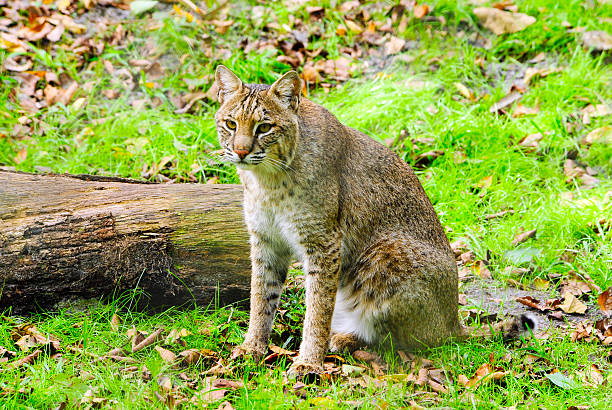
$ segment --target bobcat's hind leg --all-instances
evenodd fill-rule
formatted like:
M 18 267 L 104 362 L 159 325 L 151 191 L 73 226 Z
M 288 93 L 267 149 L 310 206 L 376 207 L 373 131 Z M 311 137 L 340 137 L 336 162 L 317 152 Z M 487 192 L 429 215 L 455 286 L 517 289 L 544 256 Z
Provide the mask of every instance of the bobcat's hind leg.
M 390 232 L 379 236 L 370 246 L 363 250 L 354 267 L 345 277 L 343 290 L 348 301 L 347 307 L 352 309 L 352 315 L 341 315 L 350 326 L 358 330 L 349 333 L 355 333 L 368 343 L 374 342 L 396 349 L 416 350 L 440 344 L 459 333 L 460 329 L 458 319 L 458 281 L 455 261 L 450 249 L 439 248 L 402 232 Z
M 351 353 L 356 350 L 357 350 L 365 344 L 355 335 L 350 333 L 334 333 L 331 337 L 329 349 L 332 353 L 339 353 L 347 351 L 347 352 Z

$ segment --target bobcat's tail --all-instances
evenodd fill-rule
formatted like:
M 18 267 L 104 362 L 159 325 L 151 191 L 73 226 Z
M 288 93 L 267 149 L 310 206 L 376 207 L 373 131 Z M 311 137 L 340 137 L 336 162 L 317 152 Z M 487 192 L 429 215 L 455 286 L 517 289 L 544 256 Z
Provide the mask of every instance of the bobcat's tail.
M 526 312 L 518 316 L 512 316 L 498 323 L 496 323 L 490 326 L 484 326 L 480 329 L 472 330 L 465 327 L 462 328 L 462 338 L 468 339 L 485 337 L 486 338 L 501 334 L 504 340 L 513 340 L 522 337 L 528 337 L 534 332 L 540 328 L 537 316 L 531 313 Z

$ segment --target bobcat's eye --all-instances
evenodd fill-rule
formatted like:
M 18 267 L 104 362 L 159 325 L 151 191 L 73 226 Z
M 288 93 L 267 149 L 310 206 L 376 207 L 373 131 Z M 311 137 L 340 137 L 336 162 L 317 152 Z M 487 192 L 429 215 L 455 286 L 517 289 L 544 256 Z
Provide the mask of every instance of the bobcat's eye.
M 257 134 L 262 134 L 267 132 L 270 131 L 271 127 L 272 127 L 271 124 L 267 123 L 261 123 L 257 128 Z
M 231 120 L 226 120 L 226 126 L 231 130 L 235 130 L 237 125 L 235 121 Z

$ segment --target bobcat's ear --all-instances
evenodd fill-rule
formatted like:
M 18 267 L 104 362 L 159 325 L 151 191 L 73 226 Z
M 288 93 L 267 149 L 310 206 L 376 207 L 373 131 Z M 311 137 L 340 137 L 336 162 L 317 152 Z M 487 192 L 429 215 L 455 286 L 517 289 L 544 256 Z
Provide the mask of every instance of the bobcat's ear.
M 296 111 L 300 101 L 302 85 L 302 81 L 299 76 L 295 71 L 290 71 L 277 80 L 271 87 L 268 93 L 277 98 L 284 107 L 295 109 Z
M 242 81 L 230 70 L 226 67 L 222 65 L 219 65 L 216 70 L 215 77 L 218 88 L 218 99 L 220 104 L 231 95 L 241 90 L 243 85 Z

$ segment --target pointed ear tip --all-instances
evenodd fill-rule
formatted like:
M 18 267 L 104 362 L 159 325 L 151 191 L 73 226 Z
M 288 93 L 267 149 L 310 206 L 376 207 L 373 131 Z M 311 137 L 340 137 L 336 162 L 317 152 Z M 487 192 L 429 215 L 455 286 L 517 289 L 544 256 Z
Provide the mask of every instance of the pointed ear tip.
M 288 72 L 283 76 L 286 79 L 296 82 L 297 82 L 301 84 L 301 78 L 298 73 L 294 70 L 292 70 Z

